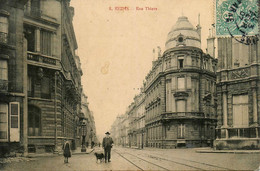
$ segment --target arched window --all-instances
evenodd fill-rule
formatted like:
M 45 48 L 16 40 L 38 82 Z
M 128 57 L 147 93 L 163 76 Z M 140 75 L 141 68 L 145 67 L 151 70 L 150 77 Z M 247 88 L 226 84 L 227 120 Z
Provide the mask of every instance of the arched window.
M 41 134 L 41 112 L 39 108 L 31 105 L 29 105 L 28 108 L 28 135 L 31 136 L 40 136 Z

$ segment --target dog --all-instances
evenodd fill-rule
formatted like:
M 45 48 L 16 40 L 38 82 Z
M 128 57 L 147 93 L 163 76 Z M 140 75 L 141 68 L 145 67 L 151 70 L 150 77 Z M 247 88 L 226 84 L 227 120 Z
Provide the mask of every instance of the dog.
M 94 154 L 96 157 L 96 162 L 97 164 L 99 159 L 100 163 L 104 161 L 104 154 L 101 152 L 95 152 Z

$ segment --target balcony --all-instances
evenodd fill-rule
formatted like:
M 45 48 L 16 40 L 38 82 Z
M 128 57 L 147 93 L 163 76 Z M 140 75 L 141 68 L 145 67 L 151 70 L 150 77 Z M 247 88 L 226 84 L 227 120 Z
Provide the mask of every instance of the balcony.
M 0 43 L 7 43 L 8 39 L 8 33 L 0 32 Z
M 30 6 L 32 7 L 27 6 L 24 11 L 25 15 L 30 16 L 37 17 L 41 17 L 42 12 L 39 7 Z
M 8 90 L 8 80 L 0 80 L 0 92 L 7 92 Z
M 196 112 L 175 112 L 171 113 L 166 113 L 162 114 L 162 119 L 180 119 L 182 118 L 191 119 L 195 118 L 193 119 L 201 119 L 205 118 L 205 117 L 204 113 Z
M 225 81 L 242 80 L 253 76 L 257 76 L 257 65 L 250 65 L 252 66 L 239 67 L 239 68 L 224 70 L 219 71 L 218 74 L 217 81 L 218 83 L 224 81 Z
M 56 60 L 57 59 L 50 56 L 47 56 L 33 52 L 31 52 L 27 51 L 27 60 L 32 61 L 38 62 L 44 64 L 55 66 L 57 65 Z

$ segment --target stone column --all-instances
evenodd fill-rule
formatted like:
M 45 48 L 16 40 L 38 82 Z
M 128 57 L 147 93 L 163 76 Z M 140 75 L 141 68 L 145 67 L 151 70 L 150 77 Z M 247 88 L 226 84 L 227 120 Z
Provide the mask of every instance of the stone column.
M 258 125 L 258 117 L 257 112 L 258 114 L 257 101 L 257 92 L 256 87 L 252 87 L 252 91 L 253 101 L 253 123 L 257 125 Z
M 36 28 L 35 33 L 35 50 L 36 52 L 40 52 L 41 48 L 40 50 L 40 28 Z
M 223 128 L 225 128 L 226 136 L 227 139 L 228 137 L 228 130 L 226 129 L 228 126 L 227 118 L 228 120 L 227 115 L 227 93 L 225 90 L 223 93 Z
M 227 127 L 227 92 L 223 92 L 223 126 L 226 127 Z
M 28 101 L 27 80 L 27 61 L 27 42 L 26 38 L 23 38 L 24 44 L 23 50 L 23 54 L 24 62 L 23 61 L 24 66 L 23 75 L 24 79 L 23 80 L 23 92 L 25 96 L 24 95 L 23 104 L 23 138 L 24 156 L 26 157 L 28 154 Z

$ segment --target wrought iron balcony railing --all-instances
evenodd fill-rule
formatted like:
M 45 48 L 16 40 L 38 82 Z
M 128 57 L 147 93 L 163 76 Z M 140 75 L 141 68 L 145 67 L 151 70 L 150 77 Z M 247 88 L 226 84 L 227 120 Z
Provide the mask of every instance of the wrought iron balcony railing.
M 29 6 L 31 7 L 26 7 L 24 11 L 25 12 L 25 16 L 26 15 L 37 17 L 41 17 L 42 12 L 39 7 Z
M 162 114 L 162 118 L 164 119 L 179 118 L 185 117 L 190 118 L 196 118 L 200 117 L 198 118 L 203 118 L 205 117 L 204 113 L 196 112 L 173 112 L 171 113 L 166 113 Z

